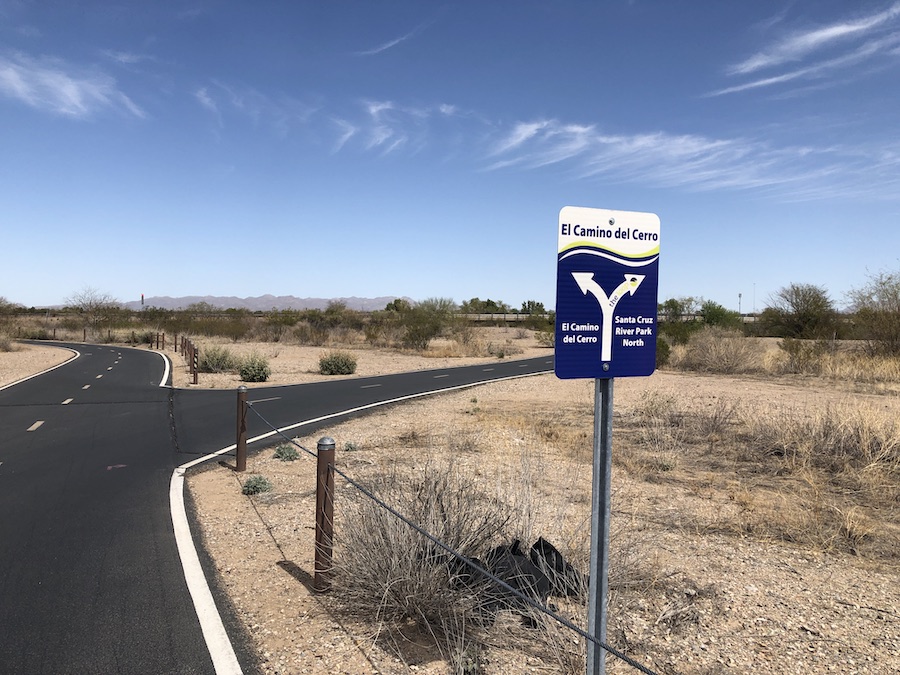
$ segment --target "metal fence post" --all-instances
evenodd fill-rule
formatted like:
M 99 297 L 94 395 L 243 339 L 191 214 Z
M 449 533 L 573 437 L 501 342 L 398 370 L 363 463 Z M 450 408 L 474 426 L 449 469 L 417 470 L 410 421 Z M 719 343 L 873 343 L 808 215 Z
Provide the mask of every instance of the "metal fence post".
M 314 590 L 324 592 L 331 590 L 331 579 L 333 544 L 333 517 L 335 442 L 333 438 L 324 437 L 318 440 L 317 449 L 316 510 L 315 539 Z
M 199 359 L 199 355 L 196 346 L 191 342 L 191 361 L 193 377 L 193 384 L 198 384 Z
M 241 472 L 246 471 L 247 448 L 247 425 L 246 421 L 247 405 L 247 387 L 242 385 L 237 388 L 237 422 L 236 445 L 236 471 Z

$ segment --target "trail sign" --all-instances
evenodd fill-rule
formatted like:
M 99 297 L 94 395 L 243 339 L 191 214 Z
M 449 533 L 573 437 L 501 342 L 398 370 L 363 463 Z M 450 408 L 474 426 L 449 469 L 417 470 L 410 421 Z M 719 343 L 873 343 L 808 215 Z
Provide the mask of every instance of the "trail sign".
M 606 378 L 651 375 L 655 369 L 660 221 L 656 214 L 566 206 L 559 213 L 555 353 L 555 373 L 560 378 Z

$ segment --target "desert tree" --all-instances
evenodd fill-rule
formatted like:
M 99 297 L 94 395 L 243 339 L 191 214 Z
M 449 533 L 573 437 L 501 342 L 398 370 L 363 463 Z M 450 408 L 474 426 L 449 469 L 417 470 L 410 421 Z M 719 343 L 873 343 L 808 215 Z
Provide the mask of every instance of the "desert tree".
M 442 334 L 449 326 L 457 307 L 451 298 L 429 298 L 416 304 L 403 314 L 402 319 L 405 329 L 403 341 L 407 347 L 419 350 L 425 350 L 431 340 Z
M 110 326 L 121 311 L 120 303 L 111 295 L 92 287 L 86 286 L 65 299 L 65 306 L 71 311 L 80 315 L 85 326 L 93 330 L 103 325 Z
M 402 313 L 410 310 L 412 306 L 409 301 L 403 298 L 397 298 L 386 304 L 385 311 Z
M 806 339 L 824 339 L 836 337 L 840 325 L 838 312 L 824 287 L 805 283 L 792 283 L 769 297 L 769 304 L 760 315 L 760 320 L 765 330 L 772 336 Z
M 860 288 L 851 290 L 847 297 L 851 310 L 855 313 L 854 320 L 861 335 L 866 341 L 870 353 L 896 356 L 900 354 L 900 271 L 896 272 L 881 272 L 870 276 L 867 284 Z
M 9 301 L 6 297 L 0 295 L 0 319 L 5 319 L 23 310 L 22 306 Z
M 521 313 L 532 315 L 542 315 L 546 313 L 546 310 L 543 303 L 532 300 L 527 300 L 522 303 Z
M 469 300 L 462 302 L 460 306 L 460 312 L 467 314 L 497 314 L 510 313 L 511 309 L 505 302 L 488 299 L 482 300 L 478 297 L 474 297 Z
M 696 321 L 701 301 L 691 296 L 669 298 L 658 305 L 658 311 L 660 322 L 659 333 L 675 344 L 686 344 L 689 340 L 691 335 L 702 327 L 701 323 Z
M 740 314 L 737 311 L 729 310 L 722 305 L 711 300 L 707 300 L 702 302 L 698 312 L 704 325 L 739 330 L 742 328 L 742 322 Z

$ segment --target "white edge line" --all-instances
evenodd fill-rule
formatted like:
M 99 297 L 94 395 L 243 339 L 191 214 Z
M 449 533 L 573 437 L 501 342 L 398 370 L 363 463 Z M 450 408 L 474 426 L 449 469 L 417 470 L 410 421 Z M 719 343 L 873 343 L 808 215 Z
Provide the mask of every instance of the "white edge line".
M 193 543 L 186 514 L 184 499 L 184 482 L 185 466 L 175 468 L 170 483 L 170 505 L 176 542 L 186 581 L 199 621 L 203 635 L 217 675 L 242 675 L 242 670 L 221 619 L 203 572 L 196 549 Z
M 73 356 L 61 363 L 34 374 L 5 385 L 0 386 L 0 391 L 11 387 L 54 370 L 67 364 L 82 355 L 78 351 L 67 347 L 61 347 L 54 345 L 39 345 L 55 348 L 64 349 L 72 352 Z
M 161 387 L 165 387 L 169 377 L 170 369 L 170 361 L 168 357 L 160 351 L 155 353 L 159 354 L 163 358 L 165 365 L 164 374 L 158 386 Z
M 174 470 L 170 483 L 170 507 L 176 541 L 187 584 L 217 675 L 241 675 L 242 671 L 204 575 L 191 534 L 184 501 L 184 478 L 186 470 L 236 449 L 236 445 L 232 444 L 215 452 L 183 464 Z M 552 370 L 515 375 L 424 392 L 395 398 L 337 412 L 300 422 L 248 439 L 249 444 L 303 426 L 373 408 L 416 398 L 508 380 L 517 379 L 550 373 Z

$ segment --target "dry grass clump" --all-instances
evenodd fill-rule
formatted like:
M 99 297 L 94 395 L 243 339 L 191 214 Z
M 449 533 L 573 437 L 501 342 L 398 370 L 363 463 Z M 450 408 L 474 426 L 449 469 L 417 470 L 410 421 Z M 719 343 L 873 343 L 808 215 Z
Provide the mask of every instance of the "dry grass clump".
M 678 345 L 672 350 L 669 363 L 673 367 L 678 369 L 725 374 L 742 374 L 760 372 L 764 369 L 764 351 L 758 341 L 746 338 L 738 331 L 728 330 L 716 327 L 706 327 L 692 335 L 687 345 Z
M 900 358 L 865 354 L 861 352 L 849 352 L 844 351 L 824 356 L 820 368 L 820 373 L 824 376 L 835 379 L 866 383 L 895 383 L 900 381 Z
M 751 414 L 746 417 L 746 428 L 743 434 L 749 452 L 768 457 L 775 461 L 781 470 L 796 474 L 812 470 L 824 472 L 829 483 L 873 493 L 893 490 L 892 486 L 900 476 L 900 425 L 893 416 L 886 416 L 879 410 L 867 405 L 840 405 L 829 405 L 810 411 L 784 409 L 775 414 Z
M 443 655 L 456 665 L 456 672 L 475 672 L 467 662 L 476 661 L 482 640 L 478 637 L 485 620 L 479 600 L 485 583 L 471 581 L 472 571 L 462 562 L 360 492 L 352 491 L 341 522 L 337 573 L 343 596 L 357 614 L 365 612 L 371 621 L 400 628 L 410 622 L 425 636 L 430 636 Z M 481 557 L 504 536 L 510 518 L 503 504 L 474 488 L 472 481 L 459 472 L 452 462 L 430 460 L 418 471 L 408 472 L 397 467 L 369 482 L 367 488 L 409 519 L 467 558 Z
M 614 462 L 636 478 L 656 482 L 666 480 L 685 484 L 702 494 L 715 485 L 726 488 L 729 500 L 707 514 L 695 514 L 682 525 L 760 538 L 792 541 L 820 550 L 840 550 L 876 558 L 892 559 L 900 542 L 900 533 L 893 522 L 900 496 L 900 423 L 879 409 L 863 405 L 826 405 L 812 409 L 786 408 L 775 410 L 752 408 L 742 401 L 722 398 L 707 403 L 650 390 L 622 417 Z
M 17 346 L 12 340 L 10 336 L 4 331 L 0 331 L 0 352 L 11 352 L 16 350 Z

